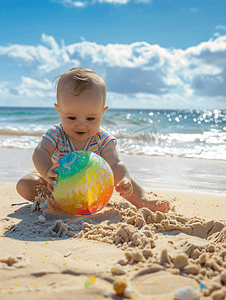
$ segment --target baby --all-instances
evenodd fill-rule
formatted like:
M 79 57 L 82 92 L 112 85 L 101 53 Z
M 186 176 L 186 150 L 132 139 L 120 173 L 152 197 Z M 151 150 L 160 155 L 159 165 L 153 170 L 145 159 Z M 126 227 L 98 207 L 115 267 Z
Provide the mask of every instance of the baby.
M 34 201 L 34 197 L 38 195 L 41 190 L 43 195 L 50 195 L 53 191 L 53 185 L 57 183 L 57 175 L 56 171 L 60 164 L 58 162 L 61 157 L 73 151 L 85 150 L 94 152 L 106 160 L 112 169 L 114 176 L 115 190 L 123 197 L 139 208 L 144 206 L 153 211 L 159 211 L 166 212 L 170 209 L 168 201 L 164 201 L 160 202 L 149 199 L 144 189 L 135 182 L 131 177 L 125 165 L 120 159 L 116 149 L 116 139 L 106 131 L 100 127 L 101 121 L 104 114 L 109 106 L 105 106 L 106 94 L 106 86 L 104 80 L 98 74 L 91 70 L 79 67 L 68 71 L 60 77 L 57 86 L 57 101 L 54 105 L 59 115 L 61 123 L 50 128 L 43 136 L 41 141 L 34 150 L 33 156 L 33 160 L 36 170 L 26 175 L 19 180 L 17 184 L 17 190 L 20 195 L 27 200 Z

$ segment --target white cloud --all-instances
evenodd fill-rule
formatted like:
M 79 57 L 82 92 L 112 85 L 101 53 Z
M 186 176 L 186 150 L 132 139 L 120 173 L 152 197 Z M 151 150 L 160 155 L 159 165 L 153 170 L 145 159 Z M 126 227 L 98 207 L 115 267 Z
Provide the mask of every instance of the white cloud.
M 194 91 L 194 94 L 210 97 L 217 96 L 225 96 L 226 72 L 226 36 L 221 36 L 214 40 L 210 40 L 207 42 L 202 43 L 198 46 L 189 48 L 184 51 L 183 52 L 184 65 L 181 69 L 181 73 L 183 73 L 185 79 L 188 80 L 191 87 Z M 175 50 L 175 55 L 177 52 Z
M 153 0 L 134 0 L 134 3 L 138 3 L 137 4 L 141 3 L 148 4 L 152 4 L 153 2 Z
M 221 32 L 218 32 L 218 31 L 213 34 L 214 37 L 218 37 L 223 34 L 226 29 L 226 27 L 222 25 L 217 25 L 215 28 Z
M 55 50 L 55 51 L 59 50 L 59 47 L 55 40 L 52 36 L 48 36 L 44 34 L 42 34 L 42 41 L 46 44 L 50 46 L 50 48 Z
M 139 42 L 129 45 L 109 44 L 105 46 L 94 43 L 87 42 L 83 42 L 68 46 L 68 50 L 71 59 L 79 60 L 81 65 L 88 67 L 92 67 L 98 70 L 99 69 L 107 84 L 109 90 L 115 92 L 127 93 L 142 92 L 157 94 L 165 94 L 169 89 L 181 84 L 181 80 L 173 72 L 173 67 L 171 64 L 172 55 L 166 50 L 157 45 L 153 45 L 143 42 Z
M 213 35 L 216 37 L 219 37 L 220 35 L 220 33 L 219 32 L 215 32 Z
M 125 5 L 129 3 L 129 2 L 133 2 L 137 4 L 150 4 L 154 1 L 152 0 L 83 0 L 79 1 L 75 0 L 51 0 L 53 1 L 62 4 L 63 6 L 70 7 L 83 8 L 88 6 L 104 4 L 115 5 Z
M 53 91 L 53 85 L 48 79 L 44 79 L 44 81 L 42 82 L 33 79 L 28 77 L 23 77 L 21 78 L 21 82 L 18 86 L 13 86 L 9 83 L 11 82 L 4 81 L 0 83 L 0 91 L 1 97 L 4 97 L 8 95 L 17 96 L 25 96 L 31 98 L 40 97 L 44 97 L 44 98 L 48 97 L 52 97 L 55 95 Z
M 10 106 L 36 106 L 34 107 L 41 106 L 48 106 L 52 105 L 55 101 L 55 92 L 52 83 L 47 79 L 40 81 L 35 80 L 31 78 L 26 77 L 22 77 L 19 85 L 15 85 L 8 81 L 4 81 L 0 82 L 0 101 L 1 105 Z
M 64 46 L 63 45 L 60 49 L 53 37 L 44 35 L 43 33 L 42 38 L 43 43 L 48 46 L 39 45 L 36 47 L 28 45 L 18 45 L 18 44 L 7 46 L 0 46 L 0 55 L 4 55 L 14 59 L 18 62 L 19 65 L 22 65 L 32 69 L 33 68 L 38 69 L 42 73 L 47 73 L 51 71 L 61 67 L 63 65 L 74 64 L 78 64 L 78 61 L 72 60 L 70 59 Z
M 221 25 L 217 25 L 215 28 L 217 29 L 226 30 L 226 26 Z
M 44 79 L 44 81 L 42 82 L 38 81 L 28 77 L 22 77 L 22 81 L 21 84 L 14 89 L 15 93 L 18 93 L 18 95 L 23 95 L 29 97 L 45 97 L 54 96 L 53 89 L 53 85 L 48 79 Z
M 103 3 L 114 4 L 126 4 L 131 1 L 129 0 L 98 0 L 99 3 Z
M 116 102 L 120 107 L 120 96 L 128 104 L 130 99 L 134 105 L 159 105 L 159 107 L 170 107 L 174 105 L 188 107 L 189 103 L 195 107 L 210 103 L 215 99 L 215 103 L 226 107 L 225 87 L 226 83 L 226 36 L 221 36 L 185 50 L 178 49 L 170 50 L 162 48 L 158 45 L 151 45 L 145 42 L 137 42 L 129 45 L 117 44 L 100 45 L 85 41 L 66 46 L 58 44 L 53 37 L 42 34 L 42 44 L 37 46 L 23 45 L 0 46 L 0 56 L 7 56 L 19 66 L 21 70 L 25 69 L 28 75 L 21 77 L 20 83 L 14 84 L 8 77 L 4 82 L 0 82 L 0 92 L 4 97 L 13 98 L 17 97 L 51 99 L 52 104 L 55 94 L 52 83 L 53 78 L 74 66 L 82 66 L 93 69 L 103 77 L 107 85 L 109 101 L 115 106 Z

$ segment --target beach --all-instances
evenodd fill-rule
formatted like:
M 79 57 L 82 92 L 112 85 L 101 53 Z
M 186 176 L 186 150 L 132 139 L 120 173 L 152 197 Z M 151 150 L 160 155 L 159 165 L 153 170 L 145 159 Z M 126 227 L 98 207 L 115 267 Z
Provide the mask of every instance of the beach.
M 0 183 L 0 236 L 1 240 L 0 267 L 0 299 L 101 299 L 150 299 L 154 300 L 193 299 L 225 299 L 226 295 L 226 212 L 225 205 L 226 197 L 224 189 L 226 165 L 224 161 L 186 159 L 159 157 L 147 157 L 140 155 L 120 155 L 127 166 L 133 178 L 145 187 L 151 198 L 158 200 L 169 200 L 172 209 L 167 213 L 154 213 L 144 208 L 138 209 L 115 193 L 104 211 L 92 217 L 61 216 L 48 213 L 43 215 L 42 210 L 34 210 L 34 206 L 17 194 L 15 187 L 17 179 L 34 169 L 31 160 L 32 150 L 2 149 L 0 165 L 1 172 Z

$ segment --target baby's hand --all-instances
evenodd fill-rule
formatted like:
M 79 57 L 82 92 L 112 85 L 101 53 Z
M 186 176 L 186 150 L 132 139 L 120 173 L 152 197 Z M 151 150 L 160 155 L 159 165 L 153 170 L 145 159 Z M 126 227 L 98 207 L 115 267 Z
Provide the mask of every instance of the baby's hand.
M 58 183 L 57 182 L 55 179 L 59 175 L 56 173 L 56 169 L 61 165 L 58 163 L 56 164 L 54 164 L 47 172 L 45 180 L 47 181 L 47 187 L 51 193 L 52 191 L 53 193 L 53 185 Z
M 125 179 L 121 180 L 115 187 L 115 190 L 119 193 L 121 194 L 119 195 L 125 198 L 127 198 L 132 195 L 133 191 L 133 187 L 131 181 L 127 179 Z

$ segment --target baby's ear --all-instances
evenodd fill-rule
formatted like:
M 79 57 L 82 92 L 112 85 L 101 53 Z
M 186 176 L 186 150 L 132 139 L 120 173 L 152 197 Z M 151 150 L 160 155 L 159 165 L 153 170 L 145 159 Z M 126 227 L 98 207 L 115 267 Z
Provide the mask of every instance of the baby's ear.
M 59 107 L 57 103 L 54 103 L 54 106 L 60 116 L 60 111 Z
M 105 106 L 103 112 L 103 114 L 107 111 L 109 107 L 107 106 Z

